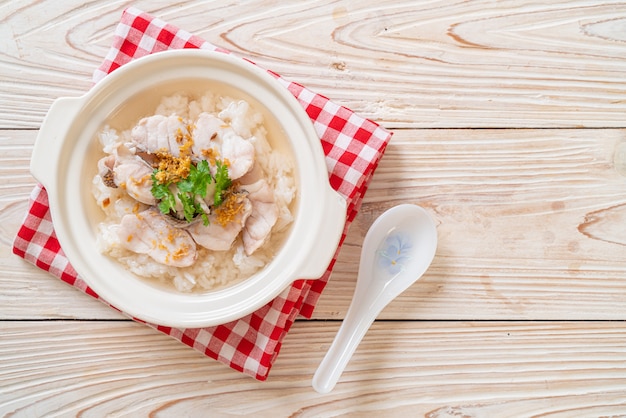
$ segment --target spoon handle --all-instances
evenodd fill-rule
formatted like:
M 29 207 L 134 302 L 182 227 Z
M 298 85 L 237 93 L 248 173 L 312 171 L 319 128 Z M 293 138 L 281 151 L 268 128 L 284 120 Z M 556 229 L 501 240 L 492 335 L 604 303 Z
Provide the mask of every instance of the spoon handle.
M 353 354 L 379 312 L 371 312 L 355 314 L 353 309 L 350 308 L 341 326 L 326 355 L 320 364 L 314 375 L 312 382 L 313 388 L 319 393 L 325 394 L 330 392 L 335 386 Z

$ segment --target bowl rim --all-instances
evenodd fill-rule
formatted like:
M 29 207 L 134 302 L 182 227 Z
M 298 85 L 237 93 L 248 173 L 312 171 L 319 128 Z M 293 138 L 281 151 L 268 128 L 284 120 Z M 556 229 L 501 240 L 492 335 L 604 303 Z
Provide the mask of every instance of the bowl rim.
M 31 162 L 31 170 L 48 192 L 51 214 L 57 237 L 68 258 L 81 278 L 104 300 L 134 318 L 161 325 L 183 327 L 202 327 L 222 324 L 242 317 L 258 309 L 273 299 L 296 279 L 315 279 L 322 275 L 332 258 L 344 228 L 346 203 L 344 198 L 330 186 L 323 149 L 310 119 L 295 97 L 272 75 L 249 61 L 222 52 L 196 49 L 184 49 L 159 52 L 136 59 L 110 73 L 85 94 L 77 98 L 62 98 L 54 102 L 43 123 L 36 141 Z M 80 191 L 68 178 L 82 167 L 76 157 L 85 154 L 94 138 L 96 122 L 85 122 L 81 117 L 103 114 L 106 110 L 98 109 L 99 105 L 115 103 L 115 89 L 137 80 L 142 71 L 165 68 L 164 73 L 174 80 L 173 67 L 185 63 L 195 70 L 209 64 L 237 71 L 262 86 L 259 92 L 272 94 L 263 98 L 289 112 L 288 135 L 298 130 L 301 136 L 286 139 L 291 143 L 298 164 L 303 166 L 299 175 L 301 199 L 292 232 L 273 261 L 259 273 L 232 286 L 212 292 L 187 294 L 158 289 L 141 278 L 124 283 L 124 295 L 121 289 L 122 284 L 116 275 L 130 272 L 121 272 L 117 262 L 110 260 L 106 263 L 88 259 L 96 254 L 78 243 L 87 226 L 80 205 L 72 205 L 68 191 L 60 191 L 63 187 Z M 158 78 L 151 74 L 151 79 L 138 87 L 152 86 Z M 170 317 L 161 314 L 154 304 L 161 304 L 160 310 L 178 314 Z M 113 280 L 115 285 L 105 284 L 105 280 Z M 283 249 L 290 245 L 294 247 L 288 251 Z M 268 279 L 272 273 L 278 279 Z M 178 69 L 176 77 L 182 77 Z M 111 286 L 120 286 L 115 291 Z

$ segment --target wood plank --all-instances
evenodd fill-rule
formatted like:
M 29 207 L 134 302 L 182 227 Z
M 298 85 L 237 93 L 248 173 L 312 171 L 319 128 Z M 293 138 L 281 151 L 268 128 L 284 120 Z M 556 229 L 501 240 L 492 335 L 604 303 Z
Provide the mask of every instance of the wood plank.
M 626 328 L 623 323 L 601 322 L 534 323 L 418 322 L 377 322 L 365 337 L 334 391 L 327 395 L 318 395 L 310 386 L 311 378 L 338 328 L 338 322 L 297 322 L 287 338 L 268 380 L 260 383 L 238 373 L 147 327 L 127 322 L 44 321 L 40 322 L 0 322 L 0 373 L 3 377 L 0 394 L 0 410 L 4 415 L 39 416 L 45 412 L 48 416 L 121 416 L 205 416 L 209 414 L 223 416 L 377 416 L 381 414 L 438 417 L 463 416 L 617 416 L 626 409 Z
M 0 416 L 395 416 L 449 417 L 454 416 L 623 416 L 626 409 L 626 204 L 626 56 L 624 27 L 626 6 L 622 0 L 563 0 L 398 1 L 230 2 L 182 1 L 91 2 L 26 0 L 0 2 L 0 322 Z M 350 232 L 313 321 L 297 320 L 287 336 L 268 382 L 258 382 L 108 308 L 11 254 L 11 244 L 26 210 L 28 196 L 35 183 L 28 170 L 32 146 L 43 117 L 55 97 L 80 95 L 91 87 L 91 74 L 106 54 L 123 8 L 135 5 L 305 85 L 396 131 Z M 354 287 L 361 243 L 369 226 L 383 210 L 405 201 L 425 206 L 437 221 L 440 246 L 429 272 L 379 316 L 332 394 L 319 396 L 311 387 L 311 379 L 345 315 Z
M 625 130 L 572 129 L 568 130 L 397 130 L 376 173 L 360 213 L 352 226 L 328 287 L 316 311 L 316 318 L 342 318 L 350 301 L 356 278 L 361 242 L 374 219 L 387 208 L 400 203 L 416 203 L 428 209 L 438 223 L 439 247 L 432 267 L 423 278 L 389 306 L 380 316 L 389 319 L 600 319 L 622 320 L 626 318 L 626 261 L 624 250 L 626 242 L 626 180 L 620 167 L 624 156 L 619 152 L 626 139 Z M 24 262 L 11 253 L 11 244 L 26 210 L 26 200 L 35 182 L 28 174 L 27 162 L 36 131 L 5 131 L 0 136 L 0 154 L 6 163 L 0 164 L 0 265 L 3 269 L 1 317 L 5 319 L 82 318 L 121 318 L 116 313 Z
M 351 229 L 327 292 L 322 297 L 317 312 L 321 317 L 344 317 L 356 279 L 360 245 L 370 224 L 385 209 L 400 203 L 416 203 L 428 209 L 438 224 L 439 247 L 432 265 L 426 275 L 399 298 L 381 316 L 387 318 L 446 319 L 626 319 L 626 206 L 623 145 L 626 137 L 623 130 L 575 130 L 400 130 L 396 132 L 368 191 L 362 210 Z
M 239 2 L 218 6 L 198 0 L 174 3 L 161 0 L 133 4 L 202 37 L 307 86 L 389 127 L 623 127 L 626 108 L 626 52 L 622 28 L 626 5 L 616 0 L 591 0 L 538 2 L 527 0 L 452 2 L 439 0 L 426 2 L 398 1 L 381 5 L 379 1 L 291 3 L 269 1 Z M 91 86 L 91 74 L 105 56 L 112 39 L 114 28 L 127 2 L 100 3 L 68 0 L 61 2 L 4 2 L 0 8 L 0 79 L 4 90 L 0 100 L 0 128 L 37 128 L 54 98 L 81 94 Z

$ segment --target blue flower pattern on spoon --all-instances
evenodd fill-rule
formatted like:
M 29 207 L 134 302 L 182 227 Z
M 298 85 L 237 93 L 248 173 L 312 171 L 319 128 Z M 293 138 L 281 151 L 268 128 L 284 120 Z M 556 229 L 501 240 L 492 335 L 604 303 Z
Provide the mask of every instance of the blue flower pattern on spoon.
M 402 271 L 407 262 L 412 258 L 408 255 L 412 247 L 412 242 L 407 236 L 399 233 L 395 233 L 387 237 L 381 246 L 378 252 L 379 258 L 378 256 L 379 265 L 391 275 L 395 275 Z

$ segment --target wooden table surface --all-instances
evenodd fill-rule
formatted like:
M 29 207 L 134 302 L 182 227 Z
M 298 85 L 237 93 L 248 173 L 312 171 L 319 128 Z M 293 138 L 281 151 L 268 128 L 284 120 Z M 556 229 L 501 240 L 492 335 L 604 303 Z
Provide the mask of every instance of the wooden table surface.
M 429 417 L 626 416 L 626 42 L 626 2 L 609 0 L 329 1 L 151 1 L 7 0 L 0 2 L 0 407 L 3 416 L 272 416 L 420 416 Z M 11 244 L 27 208 L 27 198 L 35 183 L 28 170 L 32 146 L 45 113 L 56 97 L 80 95 L 91 87 L 91 75 L 107 52 L 122 10 L 132 4 L 315 90 L 394 131 L 393 138 L 375 175 L 313 320 L 298 320 L 288 335 L 267 382 L 257 382 L 153 330 L 129 320 L 11 254 Z M 406 202 L 424 206 L 436 220 L 440 245 L 428 274 L 386 308 L 365 337 L 333 392 L 322 396 L 311 388 L 311 378 L 341 323 L 354 290 L 361 243 L 370 223 L 387 208 Z

